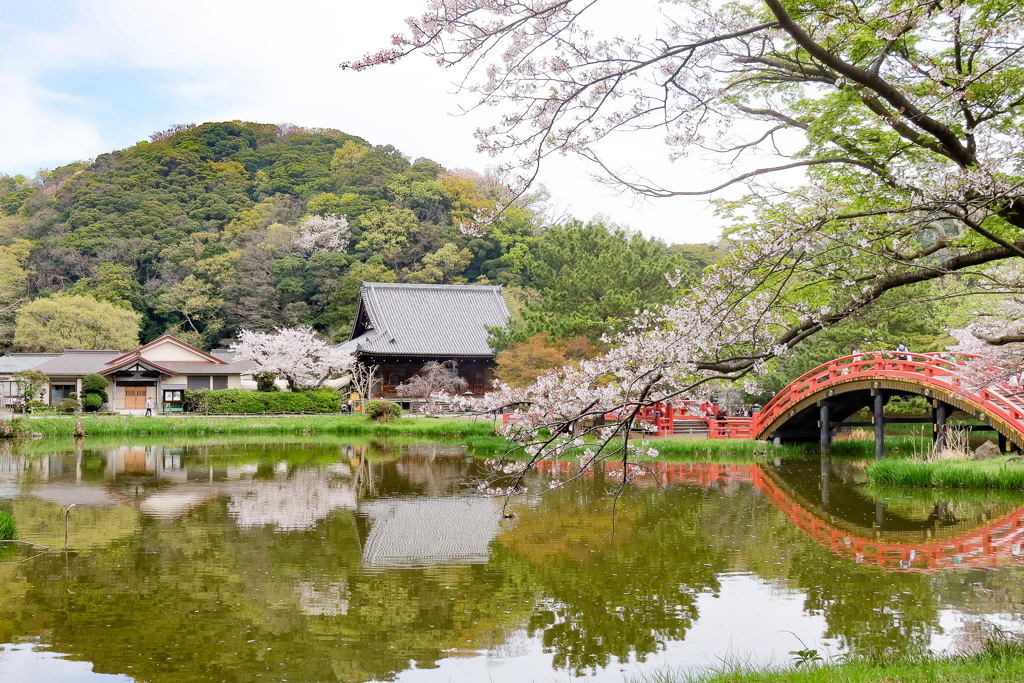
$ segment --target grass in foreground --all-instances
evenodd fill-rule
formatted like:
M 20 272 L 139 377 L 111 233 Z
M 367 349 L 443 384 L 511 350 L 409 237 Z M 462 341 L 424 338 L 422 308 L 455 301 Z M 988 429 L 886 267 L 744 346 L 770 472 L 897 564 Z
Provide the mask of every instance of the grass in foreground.
M 73 436 L 76 420 L 81 420 L 88 436 L 131 436 L 154 435 L 180 436 L 205 435 L 305 434 L 319 433 L 339 435 L 420 436 L 434 438 L 494 437 L 492 422 L 479 420 L 408 418 L 395 420 L 385 424 L 378 424 L 361 415 L 334 415 L 299 417 L 174 417 L 88 416 L 50 417 L 20 421 L 19 428 L 26 433 L 38 433 L 45 437 Z
M 1024 461 L 1011 461 L 1011 455 L 983 461 L 939 461 L 931 462 L 920 460 L 896 459 L 883 459 L 868 466 L 865 471 L 873 483 L 900 486 L 997 489 L 1010 490 L 1024 490 Z
M 981 653 L 948 657 L 925 656 L 893 660 L 856 659 L 845 663 L 795 668 L 772 666 L 746 670 L 741 667 L 716 669 L 691 675 L 668 672 L 632 679 L 632 683 L 980 683 L 1010 683 L 1024 680 L 1024 647 L 1019 643 L 991 643 Z
M 8 512 L 0 509 L 0 540 L 13 540 L 17 538 L 18 534 L 18 529 L 14 517 Z

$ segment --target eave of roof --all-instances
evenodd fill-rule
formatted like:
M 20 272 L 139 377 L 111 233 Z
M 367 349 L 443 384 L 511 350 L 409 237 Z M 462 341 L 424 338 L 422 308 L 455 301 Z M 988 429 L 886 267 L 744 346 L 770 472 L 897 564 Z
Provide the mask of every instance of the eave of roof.
M 99 372 L 100 375 L 105 375 L 113 373 L 127 366 L 134 364 L 139 364 L 144 365 L 163 373 L 171 375 L 176 374 L 174 371 L 146 359 L 140 356 L 133 356 L 113 366 Z M 114 362 L 110 360 L 107 365 Z

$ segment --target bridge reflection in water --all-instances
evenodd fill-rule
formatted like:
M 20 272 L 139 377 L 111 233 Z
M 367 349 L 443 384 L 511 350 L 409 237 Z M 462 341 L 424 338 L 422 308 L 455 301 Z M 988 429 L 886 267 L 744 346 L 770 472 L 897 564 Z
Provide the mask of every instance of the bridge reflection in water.
M 823 547 L 854 562 L 905 571 L 931 571 L 946 568 L 982 568 L 1024 562 L 1024 500 L 1008 503 L 948 501 L 940 498 L 930 502 L 892 507 L 883 499 L 874 498 L 864 490 L 863 464 L 822 457 L 820 462 L 804 460 L 778 461 L 772 464 L 655 463 L 654 472 L 639 483 L 662 486 L 684 483 L 721 487 L 747 481 L 778 509 L 792 524 Z M 544 461 L 538 464 L 541 472 L 571 476 L 572 462 Z M 621 466 L 606 461 L 603 475 L 614 478 Z

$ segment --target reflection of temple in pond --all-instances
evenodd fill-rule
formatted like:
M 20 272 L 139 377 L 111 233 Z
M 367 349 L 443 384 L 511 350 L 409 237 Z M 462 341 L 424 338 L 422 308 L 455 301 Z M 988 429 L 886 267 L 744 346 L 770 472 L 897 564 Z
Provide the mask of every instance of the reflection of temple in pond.
M 377 568 L 411 566 L 437 566 L 486 563 L 489 558 L 489 545 L 497 535 L 502 504 L 501 500 L 472 496 L 448 496 L 440 498 L 393 498 L 367 501 L 360 504 L 359 512 L 366 515 L 370 523 L 369 533 L 363 545 L 362 558 L 364 566 Z
M 324 451 L 325 463 L 314 468 L 290 465 L 285 451 L 268 449 L 256 461 L 207 445 L 198 448 L 178 445 L 126 446 L 102 450 L 88 450 L 23 459 L 0 455 L 0 484 L 50 503 L 98 508 L 125 505 L 135 507 L 143 515 L 170 523 L 217 499 L 225 500 L 227 512 L 239 529 L 271 527 L 280 532 L 310 530 L 337 509 L 356 515 L 360 553 L 365 566 L 376 568 L 418 566 L 443 566 L 485 563 L 501 517 L 501 501 L 464 494 L 465 482 L 479 475 L 479 464 L 466 456 L 464 446 L 428 443 L 408 445 L 377 444 L 371 461 L 364 446 L 340 445 Z

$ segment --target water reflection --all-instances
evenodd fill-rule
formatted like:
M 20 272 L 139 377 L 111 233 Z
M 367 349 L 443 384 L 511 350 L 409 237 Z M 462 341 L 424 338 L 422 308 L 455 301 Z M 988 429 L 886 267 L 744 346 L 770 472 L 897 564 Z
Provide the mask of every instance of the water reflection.
M 625 496 L 612 524 L 609 496 L 611 469 L 516 504 L 517 519 L 502 520 L 499 502 L 466 491 L 482 466 L 459 445 L 304 441 L 292 443 L 162 444 L 79 448 L 42 455 L 0 454 L 0 506 L 13 511 L 27 540 L 63 547 L 62 506 L 73 502 L 69 554 L 53 553 L 19 565 L 0 564 L 0 643 L 35 638 L 104 674 L 127 674 L 142 680 L 285 678 L 300 663 L 305 680 L 419 679 L 435 667 L 441 679 L 490 676 L 494 681 L 574 675 L 621 681 L 622 671 L 704 664 L 730 652 L 768 657 L 799 645 L 788 632 L 834 651 L 909 652 L 978 642 L 992 622 L 1013 630 L 1024 599 L 1019 547 L 1021 500 L 1010 496 L 889 492 L 869 488 L 857 463 L 830 460 L 754 465 L 668 464 Z M 540 491 L 547 476 L 565 477 L 566 463 L 548 463 L 528 486 Z
M 876 497 L 868 492 L 862 463 L 834 460 L 826 456 L 821 458 L 819 479 L 809 475 L 816 463 L 808 461 L 793 461 L 756 468 L 753 482 L 782 513 L 809 536 L 834 552 L 860 563 L 865 562 L 906 570 L 933 570 L 945 567 L 990 566 L 1020 562 L 1024 537 L 1024 500 L 1019 496 L 1004 496 L 1002 500 L 993 500 L 988 492 L 934 494 L 928 491 L 891 491 L 892 496 Z

